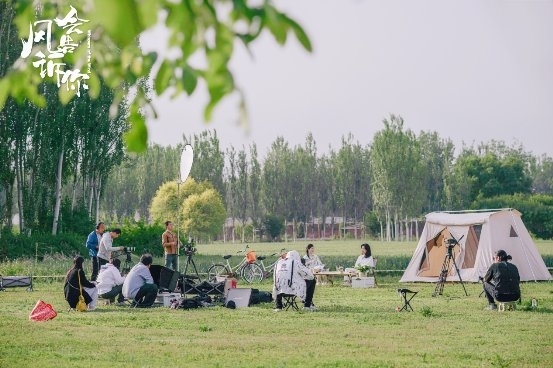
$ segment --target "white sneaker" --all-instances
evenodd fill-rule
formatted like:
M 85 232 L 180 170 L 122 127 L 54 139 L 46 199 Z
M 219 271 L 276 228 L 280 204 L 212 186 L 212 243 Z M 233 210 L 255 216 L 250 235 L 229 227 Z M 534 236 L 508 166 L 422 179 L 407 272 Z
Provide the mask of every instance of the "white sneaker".
M 272 312 L 278 312 L 282 311 L 282 308 L 276 308 L 272 310 L 274 311 Z
M 303 309 L 304 311 L 308 311 L 312 312 L 314 310 L 310 307 L 304 307 Z
M 318 309 L 313 303 L 310 307 L 310 308 L 312 311 L 316 311 Z

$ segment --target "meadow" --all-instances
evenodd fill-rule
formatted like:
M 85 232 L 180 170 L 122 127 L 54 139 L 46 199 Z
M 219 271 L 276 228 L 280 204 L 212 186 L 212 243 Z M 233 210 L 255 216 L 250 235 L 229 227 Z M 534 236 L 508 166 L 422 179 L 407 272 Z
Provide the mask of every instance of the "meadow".
M 85 313 L 68 312 L 63 296 L 61 279 L 53 277 L 38 277 L 34 283 L 34 291 L 28 292 L 23 288 L 10 288 L 0 294 L 0 367 L 34 366 L 39 367 L 239 367 L 519 367 L 552 367 L 553 360 L 553 284 L 549 282 L 530 282 L 521 284 L 523 299 L 515 312 L 492 312 L 482 310 L 486 303 L 479 284 L 466 283 L 468 297 L 459 283 L 446 284 L 442 296 L 432 297 L 436 284 L 402 284 L 398 282 L 401 275 L 394 267 L 409 259 L 416 242 L 394 243 L 371 242 L 373 252 L 379 260 L 384 259 L 392 268 L 378 273 L 378 288 L 354 289 L 337 285 L 317 285 L 314 301 L 318 308 L 315 312 L 294 311 L 274 312 L 272 302 L 234 310 L 218 306 L 187 310 L 174 310 L 163 307 L 144 309 L 99 305 L 97 310 Z M 0 274 L 24 274 L 32 266 L 35 274 L 45 276 L 65 273 L 70 264 L 70 259 L 52 256 L 35 265 L 31 259 L 0 263 Z M 337 266 L 351 266 L 359 252 L 360 241 L 313 242 L 323 262 Z M 198 253 L 193 257 L 201 273 L 222 254 L 236 254 L 244 245 L 228 244 L 198 245 Z M 45 322 L 28 321 L 29 312 L 39 298 L 52 304 L 59 314 L 55 319 Z M 307 242 L 250 244 L 260 254 L 272 254 L 284 247 L 302 252 Z M 415 312 L 397 312 L 396 308 L 402 304 L 397 288 L 407 288 L 419 292 L 411 303 Z M 541 254 L 547 257 L 553 255 L 553 242 L 536 242 Z M 252 286 L 269 292 L 272 286 L 269 279 Z M 532 297 L 539 301 L 536 310 L 529 307 Z M 238 257 L 233 257 L 233 264 L 238 262 Z M 239 281 L 238 287 L 248 286 Z

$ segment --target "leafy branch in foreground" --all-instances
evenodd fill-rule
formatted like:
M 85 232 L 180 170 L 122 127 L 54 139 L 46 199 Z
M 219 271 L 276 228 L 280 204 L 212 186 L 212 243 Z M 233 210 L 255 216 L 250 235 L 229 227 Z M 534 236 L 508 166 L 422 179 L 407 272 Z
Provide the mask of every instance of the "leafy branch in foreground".
M 36 2 L 28 0 L 13 2 L 4 0 L 2 6 L 14 6 L 16 13 L 13 23 L 17 26 L 22 41 L 29 37 L 29 25 L 36 20 L 35 14 L 40 14 L 40 19 L 54 19 L 74 7 L 80 18 L 87 20 L 94 51 L 88 81 L 91 96 L 98 96 L 100 87 L 100 76 L 116 94 L 115 107 L 126 97 L 129 101 L 130 120 L 131 128 L 125 137 L 128 149 L 134 151 L 144 151 L 147 146 L 147 131 L 143 109 L 147 106 L 156 117 L 155 111 L 144 84 L 139 81 L 150 76 L 154 85 L 153 91 L 159 96 L 168 91 L 175 97 L 183 93 L 191 95 L 195 92 L 200 80 L 204 81 L 210 98 L 204 110 L 204 120 L 209 121 L 216 105 L 225 97 L 235 92 L 239 95 L 239 107 L 242 113 L 246 108 L 243 96 L 236 84 L 228 65 L 234 51 L 234 40 L 240 40 L 247 48 L 267 28 L 278 44 L 284 45 L 291 31 L 305 50 L 311 51 L 312 47 L 308 36 L 298 23 L 275 7 L 270 0 L 253 5 L 247 0 L 206 0 L 202 1 L 140 0 L 78 0 L 44 1 L 39 8 L 35 7 Z M 9 95 L 20 103 L 27 100 L 40 107 L 46 106 L 46 101 L 37 88 L 42 81 L 32 64 L 32 58 L 20 59 L 13 63 L 6 74 L 0 77 L 0 110 L 4 106 Z M 156 53 L 143 53 L 138 41 L 140 35 L 157 24 L 159 15 L 170 34 L 166 44 L 167 50 L 177 50 L 177 58 L 161 57 Z M 80 50 L 66 55 L 68 64 L 84 67 L 89 59 L 86 50 Z M 75 96 L 76 90 L 60 88 L 59 98 L 65 105 Z M 53 40 L 60 40 L 63 30 L 53 28 Z M 75 35 L 75 42 L 86 42 L 87 34 Z M 126 89 L 122 86 L 131 86 L 134 91 L 133 96 L 124 96 Z M 49 81 L 54 83 L 55 75 Z M 247 114 L 241 113 L 243 120 Z

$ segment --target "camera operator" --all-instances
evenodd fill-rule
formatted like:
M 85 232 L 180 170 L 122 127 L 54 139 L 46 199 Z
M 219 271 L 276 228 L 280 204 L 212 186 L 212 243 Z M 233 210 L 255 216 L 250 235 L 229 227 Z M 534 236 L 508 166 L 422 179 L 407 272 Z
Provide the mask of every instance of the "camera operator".
M 122 231 L 118 228 L 115 228 L 107 233 L 103 234 L 102 238 L 99 244 L 98 253 L 97 255 L 100 266 L 104 265 L 108 263 L 112 257 L 111 255 L 112 251 L 120 250 L 124 250 L 124 246 L 117 247 L 113 247 L 113 240 L 119 237 Z
M 136 304 L 136 307 L 149 307 L 153 305 L 157 296 L 158 288 L 154 281 L 149 269 L 153 261 L 152 254 L 146 253 L 141 256 L 139 263 L 134 266 L 126 277 L 122 289 L 124 297 L 128 299 L 133 299 Z
M 510 302 L 520 299 L 520 278 L 518 270 L 516 266 L 508 261 L 513 258 L 503 250 L 500 250 L 495 253 L 494 260 L 495 261 L 489 268 L 483 279 L 483 285 L 485 294 L 489 304 L 484 310 L 496 310 L 497 306 L 495 300 L 502 302 Z
M 97 285 L 99 297 L 103 299 L 109 299 L 112 304 L 115 300 L 116 295 L 118 303 L 124 303 L 124 297 L 122 293 L 122 289 L 125 277 L 121 275 L 120 270 L 121 261 L 117 258 L 112 260 L 112 262 L 102 266 L 97 281 Z
M 166 221 L 165 224 L 166 229 L 162 236 L 162 245 L 164 249 L 165 259 L 165 267 L 169 268 L 173 270 L 177 270 L 178 266 L 178 254 L 177 250 L 179 242 L 176 235 L 173 231 L 173 223 L 170 221 Z

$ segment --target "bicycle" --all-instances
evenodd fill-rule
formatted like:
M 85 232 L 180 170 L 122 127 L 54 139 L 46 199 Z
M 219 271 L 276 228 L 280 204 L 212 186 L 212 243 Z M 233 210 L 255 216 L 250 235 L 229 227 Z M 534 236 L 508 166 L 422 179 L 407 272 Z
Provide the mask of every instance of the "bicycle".
M 257 260 L 259 260 L 259 265 L 261 268 L 263 272 L 263 280 L 272 274 L 273 274 L 275 266 L 280 259 L 280 255 L 285 251 L 285 248 L 282 248 L 278 254 L 279 256 L 276 260 L 267 266 L 266 267 L 263 261 L 264 260 L 269 257 L 273 257 L 277 255 L 277 253 L 274 253 L 268 256 L 261 256 L 257 257 Z
M 247 244 L 245 249 L 237 251 L 237 253 L 245 253 L 245 255 L 241 262 L 235 266 L 231 266 L 229 259 L 233 256 L 229 254 L 222 257 L 226 260 L 226 263 L 217 263 L 210 266 L 207 273 L 208 275 L 208 280 L 216 280 L 217 276 L 240 275 L 247 283 L 258 282 L 263 279 L 263 271 L 259 265 L 255 263 L 256 259 L 256 255 L 254 251 L 246 252 L 250 246 Z

